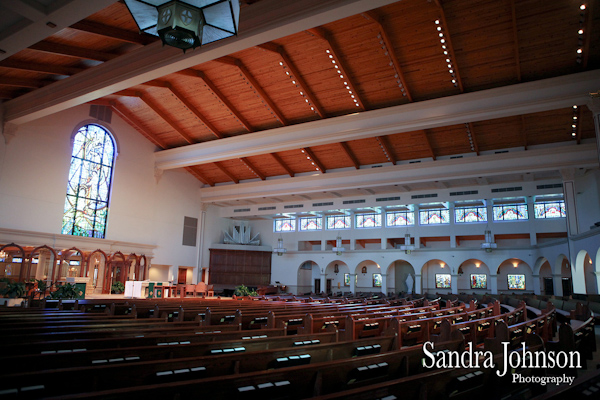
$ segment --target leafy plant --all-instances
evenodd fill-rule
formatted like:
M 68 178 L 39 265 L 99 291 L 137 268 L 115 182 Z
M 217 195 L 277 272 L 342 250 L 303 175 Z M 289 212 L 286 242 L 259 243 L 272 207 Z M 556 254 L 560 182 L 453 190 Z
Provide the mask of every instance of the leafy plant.
M 0 293 L 3 297 L 12 298 L 16 298 L 23 297 L 26 291 L 25 288 L 25 284 L 21 282 L 12 282 L 7 278 L 2 278 L 0 281 L 1 282 L 6 284 L 0 289 Z
M 125 287 L 123 283 L 119 281 L 117 281 L 113 283 L 111 287 L 111 292 L 117 294 L 123 293 L 125 289 Z
M 58 286 L 56 290 L 51 295 L 52 299 L 75 299 L 81 295 L 81 291 L 77 288 L 75 284 L 65 283 L 65 284 Z
M 40 280 L 36 280 L 38 288 L 41 293 L 45 293 L 45 292 L 47 288 L 47 284 L 45 280 L 39 279 Z
M 256 296 L 259 294 L 254 290 L 252 290 L 242 284 L 242 285 L 235 287 L 234 294 L 234 295 L 239 296 Z

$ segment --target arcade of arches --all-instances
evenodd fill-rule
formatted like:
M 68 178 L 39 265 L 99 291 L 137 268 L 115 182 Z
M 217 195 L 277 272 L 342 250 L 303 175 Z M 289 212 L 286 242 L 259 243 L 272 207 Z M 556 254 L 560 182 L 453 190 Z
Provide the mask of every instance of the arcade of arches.
M 21 246 L 14 243 L 0 245 L 0 277 L 18 281 L 41 280 L 46 281 L 47 285 L 58 282 L 66 282 L 68 278 L 82 278 L 87 282 L 86 293 L 109 294 L 112 284 L 118 281 L 124 283 L 129 280 L 143 280 L 148 279 L 149 260 L 145 255 L 125 254 L 119 251 L 108 253 L 100 249 L 92 251 L 84 251 L 74 247 L 58 250 L 46 245 L 35 247 Z
M 310 260 L 303 262 L 297 269 L 297 293 L 332 293 L 383 292 L 389 294 L 401 292 L 424 293 L 513 293 L 524 292 L 548 295 L 567 296 L 572 294 L 577 285 L 585 285 L 585 291 L 574 291 L 579 293 L 598 294 L 600 285 L 598 281 L 600 273 L 595 271 L 593 258 L 600 258 L 600 253 L 592 256 L 585 251 L 580 252 L 575 266 L 570 265 L 567 257 L 561 253 L 556 259 L 550 260 L 541 256 L 533 266 L 518 258 L 506 259 L 496 265 L 489 265 L 479 259 L 471 258 L 458 263 L 453 260 L 451 264 L 442 259 L 432 259 L 421 265 L 416 265 L 404 259 L 398 259 L 384 266 L 372 260 L 365 260 L 355 264 L 349 264 L 340 259 L 323 264 Z

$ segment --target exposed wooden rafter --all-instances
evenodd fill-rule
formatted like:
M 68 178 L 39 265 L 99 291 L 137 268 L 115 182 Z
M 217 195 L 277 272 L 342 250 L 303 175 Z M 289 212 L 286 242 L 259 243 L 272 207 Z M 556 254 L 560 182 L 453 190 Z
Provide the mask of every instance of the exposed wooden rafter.
M 431 156 L 434 161 L 436 160 L 436 156 L 432 147 L 430 141 L 428 137 L 428 130 L 426 129 L 424 130 L 422 130 L 424 139 L 429 150 Z
M 194 167 L 186 167 L 185 169 L 198 179 L 203 183 L 208 185 L 210 186 L 214 186 L 215 184 L 197 171 Z
M 464 93 L 464 89 L 461 77 L 459 72 L 458 63 L 455 55 L 454 48 L 452 44 L 451 36 L 445 14 L 441 1 L 442 0 L 436 0 L 435 2 L 439 9 L 440 15 L 440 20 L 443 26 L 446 43 L 445 43 L 450 54 L 452 62 L 455 78 L 457 82 L 458 87 L 461 93 Z
M 247 69 L 241 60 L 228 56 L 214 60 L 216 61 L 232 65 L 237 67 L 244 78 L 253 86 L 257 93 L 261 98 L 268 106 L 272 110 L 273 114 L 276 118 L 282 125 L 288 125 L 287 119 L 283 115 L 279 109 L 270 98 L 252 75 Z
M 177 72 L 180 74 L 200 78 L 204 83 L 209 90 L 218 98 L 221 103 L 225 105 L 228 109 L 236 118 L 248 132 L 253 132 L 254 130 L 250 124 L 212 82 L 205 74 L 201 71 L 191 69 L 188 69 Z
M 12 59 L 6 59 L 1 61 L 0 62 L 0 67 L 28 71 L 36 72 L 54 75 L 65 76 L 70 76 L 78 73 L 84 71 L 84 68 L 74 67 L 61 66 L 48 64 L 43 64 L 31 62 L 22 62 L 16 61 Z
M 350 76 L 344 62 L 341 57 L 341 53 L 330 34 L 322 28 L 319 27 L 308 30 L 309 33 L 318 38 L 326 42 L 328 49 L 331 53 L 335 59 L 338 67 L 342 73 L 344 77 L 344 81 L 346 81 L 347 85 L 354 94 L 355 98 L 358 102 L 359 107 L 358 108 L 364 111 L 366 108 L 365 104 L 357 90 L 352 78 Z
M 198 111 L 196 107 L 187 100 L 187 96 L 183 95 L 180 91 L 173 87 L 173 86 L 169 81 L 153 80 L 143 84 L 142 86 L 146 86 L 159 87 L 167 88 L 173 95 L 207 127 L 217 138 L 223 138 L 223 136 L 210 122 L 207 118 Z
M 82 20 L 70 26 L 69 28 L 78 30 L 130 43 L 145 45 L 152 43 L 160 39 L 157 37 L 142 33 L 133 32 L 115 27 L 86 20 Z
M 127 123 L 140 133 L 159 148 L 164 149 L 169 148 L 162 141 L 155 136 L 147 132 L 140 124 L 135 116 L 125 107 L 114 101 L 111 101 L 112 110 Z
M 326 118 L 326 114 L 323 108 L 303 78 L 281 45 L 279 46 L 272 43 L 266 43 L 258 46 L 260 48 L 279 54 L 284 67 L 288 69 L 307 98 L 313 106 L 318 115 L 322 118 Z
M 576 111 L 574 115 L 577 117 L 576 132 L 576 140 L 577 144 L 581 144 L 582 132 L 581 110 L 581 107 L 577 107 Z
M 45 41 L 41 41 L 29 47 L 29 49 L 62 55 L 71 57 L 105 62 L 119 57 L 120 55 L 91 49 L 72 46 L 56 43 Z
M 471 137 L 474 149 L 477 155 L 480 155 L 478 144 L 474 127 L 472 122 L 470 122 L 467 124 L 469 132 L 471 133 Z
M 357 159 L 356 157 L 351 150 L 348 145 L 347 142 L 341 142 L 339 143 L 343 151 L 351 161 L 356 169 L 360 169 L 360 164 Z
M 190 144 L 196 143 L 196 141 L 184 131 L 178 127 L 173 117 L 163 110 L 150 98 L 145 94 L 139 92 L 139 98 L 158 115 L 170 126 L 185 140 Z
M 12 77 L 0 77 L 0 85 L 27 88 L 39 88 L 44 86 L 44 82 L 39 80 L 25 79 L 20 79 Z
M 382 23 L 381 18 L 376 15 L 372 10 L 367 12 L 363 14 L 377 25 L 379 29 L 382 40 L 385 45 L 395 70 L 402 85 L 406 94 L 407 99 L 411 102 L 413 101 L 412 97 L 409 90 L 401 67 L 393 45 Z
M 393 165 L 396 165 L 396 157 L 391 146 L 390 146 L 386 136 L 377 136 L 376 139 L 388 161 L 392 162 Z
M 239 183 L 239 179 L 237 178 L 229 171 L 223 166 L 222 166 L 220 162 L 216 162 L 214 163 L 213 163 L 216 167 L 228 177 L 235 183 L 237 184 Z
M 309 148 L 302 148 L 301 150 L 309 157 L 310 157 L 309 161 L 314 162 L 314 164 L 322 173 L 326 173 L 326 169 L 324 166 Z
M 241 160 L 240 161 L 256 175 L 262 180 L 264 180 L 266 179 L 265 175 L 260 172 L 247 158 L 243 157 L 239 159 Z
M 512 27 L 513 35 L 514 49 L 515 63 L 517 79 L 518 82 L 521 82 L 521 71 L 520 62 L 519 45 L 518 34 L 516 14 L 515 0 L 511 0 L 511 5 Z
M 528 146 L 527 136 L 527 132 L 525 128 L 525 120 L 523 115 L 521 115 L 520 118 L 520 131 L 522 139 L 524 150 L 527 150 Z
M 286 171 L 290 177 L 294 177 L 296 175 L 295 174 L 283 161 L 276 153 L 270 153 L 273 158 L 282 168 L 286 170 Z

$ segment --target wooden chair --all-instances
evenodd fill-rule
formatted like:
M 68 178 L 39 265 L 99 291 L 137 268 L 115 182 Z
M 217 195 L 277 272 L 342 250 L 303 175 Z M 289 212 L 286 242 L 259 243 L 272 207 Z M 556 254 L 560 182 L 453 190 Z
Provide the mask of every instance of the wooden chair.
M 206 297 L 207 295 L 207 287 L 205 283 L 204 282 L 200 282 L 194 286 L 194 297 L 197 297 L 199 293 L 202 297 Z
M 184 297 L 190 294 L 194 297 L 196 297 L 196 289 L 197 289 L 196 285 L 188 285 L 190 284 L 186 285 L 185 290 Z
M 208 285 L 207 292 L 208 292 L 208 296 L 213 297 L 214 297 L 214 286 L 212 285 Z

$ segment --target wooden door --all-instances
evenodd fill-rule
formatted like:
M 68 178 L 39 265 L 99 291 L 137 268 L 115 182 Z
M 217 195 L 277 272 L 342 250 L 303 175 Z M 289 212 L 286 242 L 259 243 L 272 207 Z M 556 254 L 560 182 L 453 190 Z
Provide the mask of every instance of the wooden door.
M 554 295 L 553 282 L 553 278 L 544 278 L 544 291 L 545 295 Z
M 572 279 L 570 278 L 562 278 L 562 284 L 563 292 L 563 296 L 570 296 L 572 293 Z
M 315 288 L 314 292 L 317 294 L 319 294 L 321 291 L 321 283 L 320 279 L 315 279 L 314 282 L 314 288 Z
M 187 273 L 187 269 L 185 268 L 179 268 L 178 273 L 178 278 L 177 283 L 180 284 L 186 284 Z
M 326 294 L 328 294 L 332 293 L 332 279 L 327 279 L 326 282 Z

